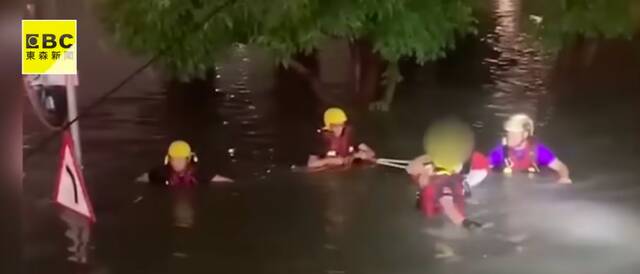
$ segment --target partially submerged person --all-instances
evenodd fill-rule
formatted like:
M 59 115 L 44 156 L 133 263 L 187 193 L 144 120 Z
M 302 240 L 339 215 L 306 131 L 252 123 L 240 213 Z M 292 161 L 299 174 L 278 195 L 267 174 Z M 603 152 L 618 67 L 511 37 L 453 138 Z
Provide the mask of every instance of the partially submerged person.
M 149 183 L 153 185 L 180 186 L 195 186 L 198 184 L 213 182 L 222 183 L 233 182 L 232 179 L 217 174 L 212 177 L 207 177 L 202 171 L 198 169 L 198 158 L 192 150 L 190 146 L 186 141 L 178 140 L 171 143 L 165 157 L 164 165 L 153 169 L 147 173 L 143 174 L 137 181 L 142 182 Z
M 467 197 L 471 196 L 471 189 L 480 184 L 487 177 L 490 168 L 489 161 L 485 155 L 475 150 L 470 157 L 455 171 L 464 177 L 463 186 L 464 195 Z M 430 156 L 426 154 L 424 154 L 412 160 L 409 164 L 406 169 L 409 174 L 417 174 L 424 171 L 425 167 L 426 166 L 433 163 Z
M 464 188 L 465 174 L 462 173 L 466 162 L 474 162 L 470 168 L 485 174 L 476 175 L 474 184 L 478 184 L 486 175 L 487 165 L 481 154 L 475 152 L 472 157 L 473 145 L 473 133 L 469 127 L 460 121 L 447 119 L 436 123 L 427 131 L 424 142 L 427 154 L 417 157 L 406 169 L 420 189 L 418 193 L 418 207 L 428 217 L 434 217 L 442 213 L 455 224 L 469 229 L 482 227 L 481 223 L 467 218 L 465 214 L 465 201 Z
M 355 137 L 354 130 L 347 122 L 347 116 L 343 110 L 339 108 L 328 108 L 324 114 L 324 128 L 319 131 L 320 147 L 308 157 L 307 166 L 310 168 L 318 168 L 336 166 L 346 166 L 351 164 L 353 160 L 374 160 L 375 156 L 375 152 L 368 146 L 364 143 L 356 141 Z
M 503 139 L 501 144 L 497 145 L 490 153 L 490 164 L 492 168 L 499 170 L 508 175 L 514 171 L 519 172 L 527 172 L 531 174 L 539 172 L 541 168 L 548 168 L 556 172 L 558 176 L 557 183 L 572 183 L 568 167 L 546 146 L 534 138 L 534 121 L 526 115 L 522 114 L 517 114 L 510 117 L 504 124 L 504 129 L 507 135 Z

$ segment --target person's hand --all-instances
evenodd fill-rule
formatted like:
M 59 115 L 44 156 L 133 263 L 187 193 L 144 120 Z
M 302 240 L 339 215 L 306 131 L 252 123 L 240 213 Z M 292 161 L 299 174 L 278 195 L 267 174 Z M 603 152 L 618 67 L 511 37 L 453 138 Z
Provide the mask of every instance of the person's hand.
M 343 158 L 343 164 L 349 166 L 353 163 L 354 159 L 358 158 L 356 157 L 351 156 Z
M 359 159 L 365 161 L 370 161 L 374 162 L 376 161 L 375 156 L 376 155 L 368 151 L 357 151 L 353 156 L 354 158 Z
M 233 183 L 234 181 L 233 179 L 223 176 L 219 175 L 215 175 L 211 180 L 211 182 L 218 183 Z
M 358 151 L 354 153 L 352 157 L 353 158 L 357 159 L 366 160 L 367 156 L 366 155 L 363 151 Z
M 418 179 L 418 184 L 420 188 L 426 187 L 429 183 L 429 177 L 430 176 L 422 174 L 424 175 L 420 175 Z
M 562 177 L 564 178 L 559 178 L 557 181 L 557 183 L 564 184 L 572 184 L 572 180 L 571 179 L 567 177 Z
M 345 162 L 345 158 L 341 157 L 329 157 L 331 158 L 326 158 L 326 162 L 328 165 L 337 166 L 344 165 L 346 161 Z

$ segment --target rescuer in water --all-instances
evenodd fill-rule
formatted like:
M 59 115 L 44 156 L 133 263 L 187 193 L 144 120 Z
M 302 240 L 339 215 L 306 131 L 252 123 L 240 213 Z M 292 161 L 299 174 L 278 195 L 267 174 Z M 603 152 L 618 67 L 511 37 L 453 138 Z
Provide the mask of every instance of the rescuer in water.
M 307 166 L 310 168 L 317 168 L 337 166 L 348 166 L 355 160 L 364 160 L 373 161 L 375 157 L 375 152 L 368 146 L 364 143 L 356 141 L 353 127 L 347 123 L 347 116 L 343 110 L 339 108 L 328 108 L 324 114 L 324 128 L 318 131 L 320 136 L 319 137 L 321 143 L 315 152 L 308 157 Z
M 486 177 L 488 165 L 485 157 L 478 153 L 472 153 L 474 145 L 473 133 L 467 125 L 457 120 L 447 119 L 435 123 L 428 130 L 424 140 L 424 144 L 427 154 L 416 158 L 406 169 L 419 187 L 417 206 L 428 217 L 434 217 L 442 213 L 455 224 L 468 229 L 481 228 L 482 224 L 466 217 L 465 212 L 465 191 L 464 183 L 470 171 L 479 172 L 474 176 L 472 184 L 476 185 Z
M 471 197 L 471 189 L 480 184 L 487 176 L 490 169 L 489 162 L 486 156 L 477 151 L 474 151 L 471 156 L 456 172 L 464 176 L 463 186 L 464 188 L 464 193 L 466 197 Z M 421 172 L 427 164 L 432 163 L 431 156 L 424 154 L 412 160 L 406 169 L 409 174 L 417 174 Z
M 514 171 L 521 172 L 527 172 L 531 174 L 539 172 L 541 168 L 546 167 L 556 172 L 558 176 L 557 182 L 567 184 L 572 183 L 568 167 L 559 159 L 555 155 L 549 148 L 534 138 L 534 121 L 526 115 L 522 114 L 517 114 L 510 117 L 504 124 L 504 128 L 506 135 L 503 139 L 501 144 L 498 144 L 490 153 L 490 164 L 492 168 L 497 169 L 508 175 Z
M 190 146 L 186 141 L 178 140 L 171 143 L 165 156 L 164 165 L 153 169 L 147 173 L 144 174 L 136 181 L 149 183 L 153 185 L 176 186 L 194 186 L 198 184 L 213 183 L 229 183 L 234 181 L 231 179 L 217 174 L 212 177 L 208 177 L 202 173 L 198 168 L 198 159 L 196 155 L 192 150 Z

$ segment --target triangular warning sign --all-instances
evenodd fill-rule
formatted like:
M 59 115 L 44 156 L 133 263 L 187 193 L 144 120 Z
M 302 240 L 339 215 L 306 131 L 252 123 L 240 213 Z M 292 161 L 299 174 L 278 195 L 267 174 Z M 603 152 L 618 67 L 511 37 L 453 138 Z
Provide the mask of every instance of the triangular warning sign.
M 75 158 L 73 139 L 69 133 L 65 132 L 63 135 L 63 143 L 61 151 L 61 161 L 58 175 L 58 179 L 54 195 L 54 200 L 58 203 L 88 218 L 93 221 L 95 221 L 95 217 L 91 203 L 87 191 L 82 172 Z

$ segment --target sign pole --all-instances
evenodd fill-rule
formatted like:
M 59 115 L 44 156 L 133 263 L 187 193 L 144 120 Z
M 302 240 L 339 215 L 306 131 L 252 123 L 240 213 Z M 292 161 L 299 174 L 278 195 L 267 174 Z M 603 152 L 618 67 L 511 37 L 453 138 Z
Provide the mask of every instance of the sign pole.
M 68 117 L 69 121 L 74 120 L 78 115 L 78 107 L 76 93 L 76 88 L 77 82 L 74 78 L 78 75 L 66 75 L 66 89 L 68 112 Z M 81 145 L 79 127 L 79 122 L 75 121 L 70 127 L 71 134 L 74 141 L 74 145 L 75 157 L 81 167 L 83 166 Z

